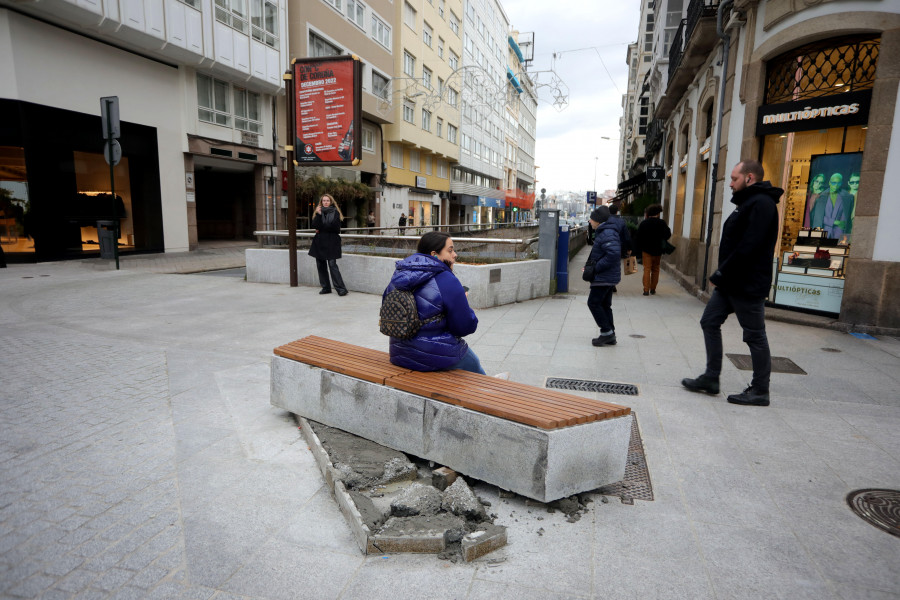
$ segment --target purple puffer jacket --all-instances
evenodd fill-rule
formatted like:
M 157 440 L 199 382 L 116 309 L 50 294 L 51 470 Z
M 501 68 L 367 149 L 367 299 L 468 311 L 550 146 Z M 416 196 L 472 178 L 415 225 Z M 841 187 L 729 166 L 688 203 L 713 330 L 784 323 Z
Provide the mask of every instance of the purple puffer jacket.
M 467 352 L 468 347 L 462 337 L 476 331 L 478 320 L 468 303 L 464 288 L 448 266 L 433 256 L 417 253 L 396 263 L 396 269 L 382 297 L 395 289 L 412 290 L 415 297 L 420 319 L 424 320 L 442 313 L 444 318 L 423 326 L 414 338 L 407 340 L 390 338 L 390 363 L 417 371 L 431 371 L 448 369 L 460 361 Z

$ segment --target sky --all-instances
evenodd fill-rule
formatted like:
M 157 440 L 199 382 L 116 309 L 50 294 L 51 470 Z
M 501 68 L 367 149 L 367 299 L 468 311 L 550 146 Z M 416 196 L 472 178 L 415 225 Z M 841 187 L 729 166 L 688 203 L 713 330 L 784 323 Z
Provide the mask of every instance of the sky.
M 621 98 L 627 87 L 628 68 L 626 64 L 627 45 L 637 39 L 641 0 L 605 0 L 601 2 L 586 2 L 582 0 L 500 0 L 513 28 L 523 32 L 534 32 L 535 47 L 534 59 L 527 71 L 536 75 L 539 82 L 550 82 L 551 68 L 568 87 L 568 106 L 560 112 L 553 104 L 553 98 L 547 88 L 540 89 L 537 118 L 536 162 L 537 192 L 544 187 L 550 192 L 578 191 L 615 189 L 618 182 L 619 119 L 622 115 Z

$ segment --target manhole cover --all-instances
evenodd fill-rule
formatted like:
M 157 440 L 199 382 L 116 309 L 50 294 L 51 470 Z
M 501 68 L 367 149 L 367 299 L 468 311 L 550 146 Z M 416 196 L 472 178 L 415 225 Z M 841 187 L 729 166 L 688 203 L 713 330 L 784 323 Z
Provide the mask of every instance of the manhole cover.
M 843 352 L 841 350 L 834 348 L 826 347 L 824 347 L 820 349 L 826 352 L 837 353 Z
M 847 497 L 847 501 L 851 509 L 859 516 L 874 526 L 900 538 L 900 491 L 884 489 L 863 489 L 851 492 Z
M 773 373 L 777 373 L 806 375 L 807 373 L 789 358 L 783 357 L 773 357 L 771 359 Z M 753 371 L 751 356 L 747 355 L 726 353 L 727 356 L 737 369 L 748 371 Z
M 638 387 L 632 384 L 561 378 L 547 378 L 545 385 L 546 388 L 582 391 L 638 396 Z
M 637 339 L 644 339 L 646 336 L 639 334 L 630 334 L 630 336 L 629 337 Z
M 634 499 L 653 501 L 653 492 L 637 420 L 637 415 L 632 413 L 634 417 L 632 423 L 625 474 L 622 481 L 599 488 L 597 492 L 603 495 L 620 497 L 623 503 L 632 505 Z

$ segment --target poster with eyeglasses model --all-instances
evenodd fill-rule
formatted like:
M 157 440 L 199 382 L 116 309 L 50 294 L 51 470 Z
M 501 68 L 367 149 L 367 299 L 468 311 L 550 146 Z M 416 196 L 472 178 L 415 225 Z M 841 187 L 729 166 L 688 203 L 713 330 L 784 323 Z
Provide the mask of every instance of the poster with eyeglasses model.
M 838 239 L 848 243 L 853 228 L 860 178 L 860 171 L 863 153 L 859 152 L 850 153 L 815 155 L 810 160 L 810 171 L 803 227 L 824 229 L 827 238 Z

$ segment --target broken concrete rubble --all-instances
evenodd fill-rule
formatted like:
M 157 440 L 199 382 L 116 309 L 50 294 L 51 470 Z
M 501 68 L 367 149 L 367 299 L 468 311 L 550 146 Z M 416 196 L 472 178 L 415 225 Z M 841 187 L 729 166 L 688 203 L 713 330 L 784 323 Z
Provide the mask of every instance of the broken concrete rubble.
M 435 515 L 441 510 L 442 502 L 442 494 L 434 487 L 417 482 L 413 482 L 400 493 L 390 504 L 391 515 L 397 517 L 407 517 L 421 515 L 427 516 Z
M 464 479 L 460 477 L 444 491 L 443 496 L 442 508 L 447 511 L 457 515 L 462 516 L 469 520 L 477 522 L 484 521 L 487 517 L 485 508 L 471 489 L 465 482 Z
M 338 502 L 351 502 L 354 507 L 342 511 L 351 522 L 351 528 L 363 551 L 369 553 L 416 552 L 436 553 L 455 562 L 460 559 L 473 560 L 506 544 L 506 528 L 489 522 L 482 503 L 460 476 L 443 493 L 431 485 L 433 473 L 422 464 L 418 466 L 403 454 L 342 431 L 300 418 L 301 427 L 330 487 Z

